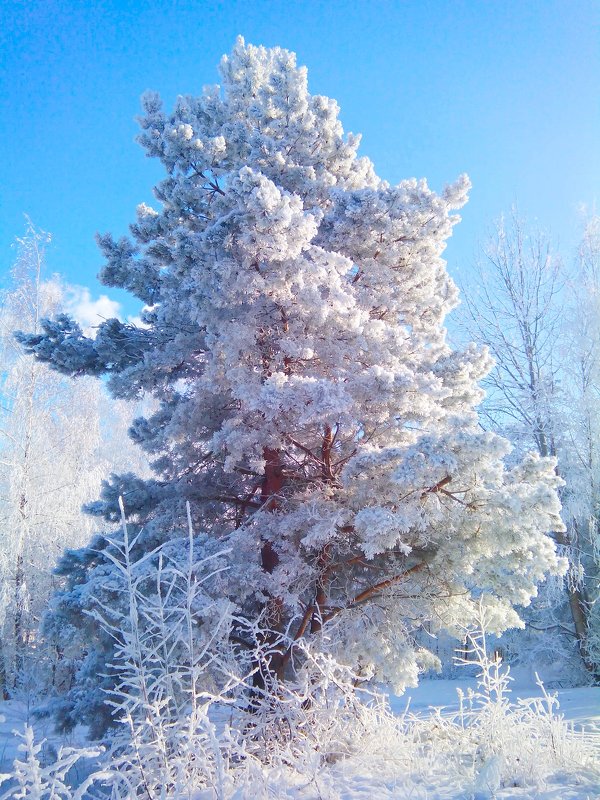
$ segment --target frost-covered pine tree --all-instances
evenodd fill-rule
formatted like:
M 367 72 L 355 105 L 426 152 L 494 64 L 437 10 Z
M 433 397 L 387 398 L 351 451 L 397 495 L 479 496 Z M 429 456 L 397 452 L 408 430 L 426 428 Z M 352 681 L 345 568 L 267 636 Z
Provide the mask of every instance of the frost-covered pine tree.
M 142 481 L 129 473 L 105 484 L 102 498 L 89 509 L 114 524 L 122 494 L 138 553 L 182 535 L 189 500 L 202 554 L 231 547 L 229 569 L 217 576 L 213 590 L 230 599 L 243 614 L 292 637 L 308 636 L 363 674 L 404 688 L 436 660 L 412 641 L 419 626 L 462 632 L 481 596 L 497 631 L 520 622 L 513 604 L 527 604 L 545 574 L 564 568 L 547 533 L 561 528 L 554 461 L 530 455 L 511 470 L 504 466 L 508 442 L 479 428 L 476 408 L 482 397 L 477 381 L 491 368 L 487 353 L 473 347 L 454 353 L 445 341 L 444 318 L 458 300 L 441 255 L 470 187 L 466 176 L 436 195 L 423 180 L 407 180 L 394 187 L 377 177 L 369 159 L 357 157 L 359 137 L 343 134 L 335 101 L 308 93 L 306 71 L 287 50 L 249 47 L 241 39 L 221 64 L 222 86 L 205 89 L 201 97 L 180 97 L 172 114 L 165 114 L 155 93 L 145 95 L 140 143 L 165 166 L 166 178 L 156 187 L 157 209 L 141 204 L 129 238 L 98 237 L 107 262 L 100 276 L 106 285 L 129 289 L 145 305 L 143 330 L 108 319 L 92 341 L 66 316 L 45 324 L 43 334 L 20 336 L 28 350 L 63 373 L 105 375 L 115 398 L 134 398 L 149 392 L 161 405 L 151 417 L 135 421 L 130 434 L 153 459 L 156 478 Z M 63 723 L 94 718 L 99 729 L 103 697 L 98 681 L 112 644 L 81 611 L 120 600 L 105 539 L 98 538 L 87 548 L 67 555 L 60 566 L 70 589 L 56 601 L 54 620 L 77 628 L 89 651 L 76 688 L 62 705 Z M 267 669 L 283 678 L 290 667 L 286 651 L 273 654 Z

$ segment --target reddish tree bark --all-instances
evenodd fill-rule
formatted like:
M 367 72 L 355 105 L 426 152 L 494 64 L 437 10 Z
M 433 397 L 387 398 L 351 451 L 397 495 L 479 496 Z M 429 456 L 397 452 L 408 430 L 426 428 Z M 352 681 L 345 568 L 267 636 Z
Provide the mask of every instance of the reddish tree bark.
M 280 451 L 272 448 L 264 448 L 265 468 L 260 497 L 262 509 L 269 511 L 273 511 L 280 507 L 280 494 L 284 484 L 283 464 Z M 265 689 L 268 675 L 275 676 L 279 678 L 283 677 L 284 662 L 282 653 L 273 653 L 267 663 L 259 663 L 253 677 L 253 686 L 259 691 Z M 282 618 L 282 602 L 280 598 L 270 597 L 265 605 L 265 621 L 268 628 L 272 630 L 277 630 Z M 272 574 L 279 563 L 279 556 L 272 542 L 264 541 L 261 548 L 261 566 L 265 572 Z M 268 645 L 274 635 L 267 632 L 262 644 Z

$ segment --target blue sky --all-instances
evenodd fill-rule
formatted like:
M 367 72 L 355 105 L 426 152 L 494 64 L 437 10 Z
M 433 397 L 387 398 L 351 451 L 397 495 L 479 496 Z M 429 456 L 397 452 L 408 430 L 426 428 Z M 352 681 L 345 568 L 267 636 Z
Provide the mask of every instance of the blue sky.
M 475 184 L 461 223 L 446 253 L 454 276 L 466 270 L 493 219 L 516 201 L 523 212 L 553 232 L 567 252 L 577 239 L 580 204 L 591 207 L 600 200 L 600 3 L 589 0 L 436 0 L 276 2 L 272 0 L 205 2 L 197 0 L 62 2 L 55 0 L 4 0 L 0 8 L 0 272 L 6 274 L 15 255 L 10 243 L 24 231 L 23 213 L 54 236 L 48 267 L 97 294 L 102 290 L 95 277 L 102 263 L 93 240 L 96 230 L 124 234 L 139 201 L 153 202 L 151 189 L 162 173 L 134 141 L 140 94 L 148 88 L 159 90 L 169 108 L 178 94 L 199 93 L 204 84 L 217 82 L 216 64 L 240 33 L 253 44 L 280 45 L 295 51 L 308 68 L 310 91 L 338 99 L 345 129 L 364 134 L 360 152 L 372 158 L 379 174 L 393 183 L 410 176 L 425 177 L 436 190 L 465 170 Z

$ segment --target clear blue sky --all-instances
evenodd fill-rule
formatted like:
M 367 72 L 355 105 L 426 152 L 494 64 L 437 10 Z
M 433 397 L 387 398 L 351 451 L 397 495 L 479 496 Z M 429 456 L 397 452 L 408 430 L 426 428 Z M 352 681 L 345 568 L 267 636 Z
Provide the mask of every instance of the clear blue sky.
M 600 202 L 600 3 L 593 0 L 419 0 L 368 2 L 335 0 L 202 2 L 198 0 L 89 0 L 3 0 L 0 7 L 0 272 L 6 273 L 14 256 L 9 244 L 23 231 L 23 212 L 55 236 L 49 267 L 99 293 L 95 276 L 101 264 L 93 239 L 96 230 L 124 234 L 139 201 L 152 202 L 151 188 L 162 173 L 134 141 L 140 94 L 147 88 L 159 90 L 169 108 L 178 94 L 199 93 L 204 84 L 217 82 L 216 64 L 240 32 L 250 43 L 290 48 L 308 68 L 310 91 L 338 99 L 345 129 L 364 134 L 361 151 L 373 159 L 378 173 L 393 183 L 410 176 L 425 177 L 436 190 L 466 170 L 475 186 L 447 254 L 453 274 L 465 269 L 491 221 L 514 202 L 559 237 L 567 249 L 577 237 L 578 205 Z

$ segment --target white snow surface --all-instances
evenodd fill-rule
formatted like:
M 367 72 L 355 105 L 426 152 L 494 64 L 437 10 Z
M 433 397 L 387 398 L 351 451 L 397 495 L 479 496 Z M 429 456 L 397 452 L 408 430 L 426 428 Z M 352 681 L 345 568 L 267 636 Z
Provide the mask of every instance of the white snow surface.
M 475 689 L 477 682 L 475 678 L 469 679 L 442 679 L 422 680 L 418 687 L 409 689 L 401 696 L 390 696 L 390 704 L 395 713 L 403 713 L 408 703 L 410 711 L 423 713 L 432 708 L 442 707 L 450 711 L 458 708 L 457 690 L 461 689 L 466 694 L 469 689 Z M 550 689 L 551 694 L 557 693 L 560 705 L 558 714 L 576 726 L 594 727 L 600 736 L 600 687 L 584 686 L 583 687 Z M 541 697 L 542 691 L 536 684 L 534 675 L 513 668 L 510 673 L 513 681 L 510 687 L 512 702 L 533 697 Z M 544 675 L 540 673 L 540 677 L 544 682 Z M 550 682 L 545 681 L 548 688 Z
M 443 751 L 444 729 L 439 730 L 439 741 L 433 741 L 430 754 L 406 770 L 406 754 L 390 751 L 377 755 L 370 746 L 365 752 L 316 770 L 311 780 L 295 778 L 288 773 L 278 775 L 276 770 L 270 769 L 261 798 L 274 800 L 410 800 L 600 800 L 600 687 L 561 688 L 556 691 L 560 705 L 557 714 L 572 725 L 576 735 L 582 736 L 598 752 L 595 764 L 587 763 L 547 775 L 533 787 L 500 785 L 502 756 L 491 757 L 476 771 L 475 780 L 467 763 L 463 771 L 448 767 Z M 13 730 L 22 731 L 26 723 L 33 724 L 37 742 L 46 739 L 41 758 L 50 760 L 60 745 L 85 745 L 85 728 L 78 728 L 67 739 L 53 732 L 50 720 L 34 720 L 26 704 L 18 701 L 0 702 L 0 772 L 10 772 L 12 760 L 18 756 L 18 742 Z M 459 708 L 458 693 L 477 689 L 474 678 L 457 680 L 426 680 L 403 696 L 390 696 L 390 705 L 395 714 L 402 716 L 407 710 L 426 720 L 436 713 L 449 717 Z M 526 673 L 517 672 L 511 690 L 511 703 L 542 695 L 542 691 Z M 234 800 L 260 800 L 257 794 L 241 788 L 227 796 Z M 193 793 L 193 800 L 214 800 L 217 796 L 211 789 Z

